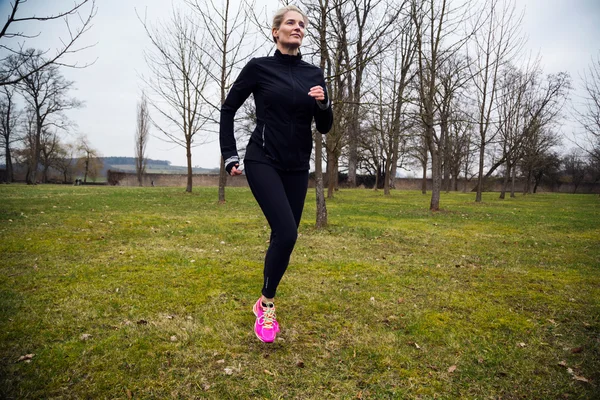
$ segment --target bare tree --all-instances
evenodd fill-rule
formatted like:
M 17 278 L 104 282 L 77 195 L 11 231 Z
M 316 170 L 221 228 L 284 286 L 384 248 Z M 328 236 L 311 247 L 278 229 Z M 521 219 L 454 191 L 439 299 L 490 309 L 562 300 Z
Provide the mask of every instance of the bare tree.
M 585 72 L 582 78 L 582 83 L 584 91 L 584 97 L 583 102 L 578 109 L 575 110 L 575 115 L 583 130 L 584 136 L 584 142 L 577 145 L 589 156 L 592 165 L 600 165 L 600 53 L 596 58 L 592 60 L 588 68 Z
M 38 165 L 42 148 L 42 136 L 44 132 L 48 133 L 51 129 L 66 129 L 70 124 L 64 113 L 65 111 L 83 106 L 79 100 L 67 97 L 69 91 L 73 86 L 73 82 L 65 79 L 60 72 L 58 65 L 46 63 L 40 52 L 29 48 L 24 59 L 14 57 L 10 60 L 23 75 L 28 75 L 19 82 L 19 87 L 26 102 L 34 114 L 35 137 L 32 144 L 30 173 L 27 178 L 28 183 L 33 184 L 37 182 Z M 29 74 L 25 71 L 36 71 Z M 39 67 L 46 64 L 44 68 Z
M 77 150 L 81 155 L 78 162 L 79 167 L 83 172 L 84 177 L 82 182 L 86 183 L 89 175 L 94 181 L 102 168 L 102 163 L 98 152 L 91 144 L 86 136 L 80 136 L 77 146 Z
M 523 39 L 520 35 L 519 27 L 523 18 L 523 13 L 517 14 L 514 0 L 487 0 L 484 9 L 487 13 L 485 22 L 479 32 L 474 35 L 474 51 L 473 60 L 470 64 L 478 110 L 476 115 L 479 128 L 479 166 L 476 202 L 481 202 L 482 198 L 484 171 L 484 163 L 486 147 L 494 138 L 498 131 L 494 126 L 494 111 L 496 107 L 496 97 L 499 89 L 500 69 L 507 62 L 519 51 L 523 43 Z M 477 16 L 474 25 L 478 26 L 480 16 Z
M 255 6 L 254 2 L 244 3 L 234 11 L 231 0 L 225 0 L 219 6 L 213 2 L 209 2 L 194 0 L 187 0 L 202 22 L 205 30 L 207 39 L 200 48 L 208 62 L 203 64 L 210 81 L 217 88 L 218 94 L 213 100 L 206 100 L 212 108 L 215 115 L 219 115 L 220 109 L 225 100 L 232 78 L 233 71 L 242 63 L 247 61 L 248 55 L 254 53 L 254 51 L 243 52 L 244 46 L 249 41 L 250 21 L 249 16 L 251 11 Z M 225 188 L 228 176 L 222 156 L 220 162 L 218 199 L 219 203 L 225 203 Z M 216 125 L 220 122 L 216 119 L 211 120 Z
M 402 120 L 405 115 L 405 109 L 407 102 L 405 98 L 407 90 L 415 75 L 411 70 L 413 66 L 416 53 L 416 32 L 409 10 L 408 14 L 399 19 L 399 35 L 396 41 L 393 73 L 391 82 L 393 86 L 391 99 L 392 103 L 391 116 L 392 120 L 391 133 L 391 144 L 390 161 L 386 166 L 385 173 L 384 194 L 389 195 L 396 175 L 400 153 L 401 133 L 403 126 Z M 402 6 L 402 12 L 404 15 L 404 7 L 410 7 L 410 2 L 405 1 Z
M 329 84 L 328 88 L 335 111 L 332 127 L 326 138 L 325 149 L 327 164 L 326 180 L 327 184 L 327 198 L 332 199 L 338 186 L 339 163 L 342 150 L 345 145 L 347 136 L 346 127 L 349 121 L 351 97 L 349 66 L 347 63 L 349 59 L 348 50 L 348 40 L 347 36 L 348 26 L 347 16 L 343 14 L 341 6 L 344 0 L 332 0 L 331 8 L 328 14 L 328 22 L 333 28 L 328 31 L 329 37 L 327 44 L 328 58 L 326 72 Z
M 460 170 L 460 159 L 452 159 L 463 154 L 460 150 L 461 146 L 460 139 L 463 132 L 460 128 L 465 127 L 457 119 L 466 117 L 466 113 L 460 111 L 460 107 L 464 108 L 466 105 L 464 90 L 469 76 L 465 73 L 469 62 L 464 56 L 457 54 L 448 57 L 440 66 L 438 72 L 438 80 L 439 82 L 437 94 L 434 98 L 436 110 L 439 120 L 439 146 L 441 150 L 442 168 L 442 187 L 447 192 L 450 190 L 451 184 L 450 176 L 456 177 L 458 175 L 452 175 L 452 170 L 455 173 Z M 457 128 L 456 133 L 453 128 Z
M 463 25 L 468 4 L 464 3 L 459 7 L 453 9 L 447 0 L 428 0 L 420 2 L 413 0 L 412 7 L 412 16 L 417 32 L 417 46 L 420 107 L 419 116 L 423 127 L 425 143 L 431 157 L 432 181 L 432 195 L 429 210 L 438 211 L 440 207 L 440 195 L 441 189 L 443 145 L 444 139 L 436 129 L 436 114 L 435 99 L 438 89 L 439 79 L 438 74 L 440 66 L 446 58 L 457 52 L 465 44 L 464 40 L 455 41 L 454 44 L 443 47 L 443 41 L 451 34 L 457 35 L 458 27 Z
M 326 71 L 331 71 L 331 65 L 327 43 L 329 26 L 328 15 L 331 9 L 331 0 L 315 0 L 310 2 L 305 2 L 305 7 L 312 23 L 312 29 L 308 31 L 309 36 L 317 47 L 316 53 L 319 60 L 319 66 L 325 75 L 329 75 Z M 323 157 L 323 135 L 315 129 L 313 132 L 313 136 L 315 144 L 315 184 L 316 206 L 316 228 L 322 228 L 328 225 L 328 217 L 325 197 L 323 173 L 322 167 Z M 331 102 L 331 84 L 327 84 L 326 90 Z
M 393 30 L 399 17 L 402 7 L 398 7 L 384 0 L 349 0 L 345 2 L 340 2 L 338 8 L 343 13 L 349 13 L 350 17 L 354 23 L 351 30 L 345 32 L 347 39 L 345 46 L 353 51 L 345 53 L 347 66 L 351 66 L 348 72 L 349 93 L 351 98 L 351 110 L 348 123 L 348 144 L 349 148 L 348 163 L 348 183 L 352 186 L 356 186 L 356 176 L 358 161 L 358 138 L 360 134 L 360 108 L 362 96 L 364 72 L 371 61 L 386 48 L 389 42 L 393 42 L 397 36 Z M 351 39 L 348 35 L 353 35 Z
M 69 8 L 60 10 L 50 15 L 37 15 L 32 11 L 24 16 L 22 10 L 28 0 L 13 0 L 10 4 L 8 16 L 0 31 L 0 48 L 5 55 L 0 60 L 2 67 L 0 71 L 0 86 L 13 85 L 53 64 L 77 68 L 83 68 L 91 64 L 80 64 L 65 60 L 68 56 L 81 51 L 91 46 L 76 47 L 76 43 L 92 26 L 92 20 L 97 10 L 95 0 L 76 0 Z M 42 35 L 47 36 L 48 32 L 27 33 L 21 30 L 22 23 L 35 22 L 39 25 L 53 20 L 63 20 L 68 33 L 68 37 L 59 37 L 61 45 L 54 49 L 47 49 L 36 54 L 29 51 L 26 41 Z M 10 57 L 20 61 L 18 63 L 4 63 Z M 43 62 L 39 62 L 38 56 L 43 57 Z M 35 58 L 35 62 L 31 62 L 30 58 Z M 74 25 L 73 20 L 77 21 Z
M 137 123 L 135 137 L 136 172 L 139 187 L 143 185 L 143 176 L 145 175 L 147 163 L 146 150 L 149 139 L 150 118 L 147 99 L 144 92 L 142 92 L 140 101 L 137 105 Z
M 524 124 L 526 123 L 527 115 L 525 115 L 525 102 L 527 94 L 527 90 L 531 87 L 531 73 L 527 71 L 523 72 L 511 66 L 508 66 L 502 70 L 500 94 L 498 100 L 498 131 L 500 140 L 499 144 L 502 150 L 501 158 L 505 162 L 504 176 L 500 198 L 504 199 L 511 177 L 514 189 L 515 174 L 516 170 L 515 167 L 520 158 L 522 150 L 522 143 L 525 137 L 525 129 Z M 511 190 L 511 197 L 514 197 L 514 190 Z
M 472 153 L 473 155 L 472 147 L 473 125 L 467 115 L 466 111 L 461 111 L 460 107 L 460 103 L 453 106 L 453 112 L 446 149 L 446 156 L 447 168 L 451 176 L 449 188 L 454 191 L 458 191 L 458 178 L 462 172 L 465 183 L 462 190 L 466 192 L 466 188 L 467 182 L 470 178 L 469 173 L 471 167 Z M 463 108 L 466 105 L 462 104 Z
M 367 124 L 362 124 L 361 133 L 359 143 L 363 149 L 359 154 L 360 165 L 365 165 L 376 177 L 376 188 L 384 188 L 384 194 L 388 196 L 393 185 L 399 162 L 403 160 L 401 154 L 406 153 L 407 139 L 407 134 L 413 121 L 412 116 L 407 113 L 407 108 L 410 104 L 406 97 L 409 93 L 409 88 L 414 76 L 413 64 L 415 56 L 415 31 L 410 14 L 410 2 L 404 1 L 399 4 L 401 13 L 395 21 L 396 29 L 394 33 L 396 40 L 380 52 L 367 67 L 367 73 L 364 82 L 364 94 L 362 102 L 366 107 L 361 113 L 361 118 L 370 120 Z
M 17 110 L 14 97 L 15 95 L 15 88 L 12 86 L 2 86 L 1 93 L 2 98 L 0 101 L 0 141 L 3 150 L 6 167 L 5 182 L 8 183 L 14 181 L 14 176 L 12 154 L 13 145 L 19 140 L 16 128 L 20 118 L 20 112 Z
M 163 136 L 163 140 L 180 146 L 185 149 L 187 164 L 187 179 L 186 192 L 192 192 L 192 147 L 206 143 L 208 139 L 206 132 L 202 132 L 205 125 L 213 119 L 214 110 L 205 100 L 205 94 L 209 80 L 208 68 L 209 60 L 201 50 L 204 44 L 204 37 L 199 35 L 200 31 L 196 23 L 180 10 L 174 10 L 170 20 L 153 28 L 138 16 L 152 44 L 151 48 L 144 53 L 151 75 L 143 79 L 155 97 L 149 97 L 149 102 L 153 109 L 157 111 L 158 117 L 151 118 L 154 125 Z
M 62 174 L 63 178 L 63 183 L 67 183 L 72 181 L 73 177 L 75 164 L 74 162 L 76 149 L 74 145 L 69 143 L 65 144 L 59 143 L 56 150 L 55 155 L 54 167 Z
M 48 183 L 48 174 L 51 167 L 53 167 L 56 155 L 56 151 L 59 145 L 59 140 L 57 135 L 55 131 L 48 129 L 43 129 L 40 142 L 40 163 L 42 167 L 42 183 Z

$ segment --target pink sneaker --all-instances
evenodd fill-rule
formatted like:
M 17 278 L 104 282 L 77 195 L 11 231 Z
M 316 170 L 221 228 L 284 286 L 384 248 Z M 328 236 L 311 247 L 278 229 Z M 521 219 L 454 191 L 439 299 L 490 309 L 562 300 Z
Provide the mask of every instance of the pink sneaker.
M 276 334 L 280 331 L 278 322 L 276 321 L 275 308 L 274 303 L 267 303 L 267 307 L 263 307 L 261 303 L 261 296 L 253 306 L 253 311 L 256 317 L 256 321 L 254 327 L 254 331 L 259 340 L 263 342 L 270 343 L 274 341 Z

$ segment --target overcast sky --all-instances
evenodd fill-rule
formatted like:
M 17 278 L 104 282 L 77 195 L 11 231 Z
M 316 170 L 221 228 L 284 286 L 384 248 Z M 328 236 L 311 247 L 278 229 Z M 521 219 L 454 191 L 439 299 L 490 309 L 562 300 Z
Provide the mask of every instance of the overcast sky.
M 181 0 L 97 0 L 98 10 L 91 29 L 80 44 L 95 44 L 95 46 L 77 55 L 77 60 L 82 63 L 96 61 L 86 69 L 64 69 L 63 74 L 69 79 L 75 81 L 74 96 L 85 102 L 85 107 L 69 112 L 69 116 L 77 125 L 73 132 L 86 134 L 91 143 L 104 156 L 134 156 L 134 136 L 136 125 L 136 107 L 143 85 L 140 77 L 146 70 L 143 52 L 149 44 L 142 26 L 136 15 L 136 10 L 141 16 L 146 13 L 148 21 L 156 21 L 169 15 L 173 5 L 183 5 Z M 518 0 L 518 6 L 525 8 L 523 31 L 528 38 L 526 49 L 534 54 L 540 54 L 545 73 L 570 72 L 575 87 L 579 85 L 579 78 L 592 59 L 600 54 L 600 0 Z M 174 165 L 185 165 L 185 150 L 151 136 L 146 155 L 152 159 L 168 160 Z M 73 0 L 28 0 L 20 11 L 21 15 L 46 15 L 73 4 Z M 218 167 L 220 156 L 216 134 L 211 143 L 193 149 L 193 165 L 208 168 Z M 64 35 L 63 24 L 55 25 L 42 24 L 37 27 L 24 26 L 26 33 L 44 33 L 34 42 L 37 47 L 46 49 L 52 47 L 56 36 Z M 8 13 L 8 0 L 0 0 L 0 14 L 4 21 Z M 277 7 L 276 0 L 263 0 L 259 4 L 267 4 L 269 16 Z M 569 134 L 574 125 L 564 124 L 565 133 Z M 259 55 L 264 55 L 270 50 L 267 46 Z

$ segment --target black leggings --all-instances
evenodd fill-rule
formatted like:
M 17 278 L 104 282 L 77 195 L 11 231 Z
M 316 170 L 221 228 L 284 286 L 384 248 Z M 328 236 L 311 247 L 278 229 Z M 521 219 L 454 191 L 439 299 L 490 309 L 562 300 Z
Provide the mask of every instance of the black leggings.
M 246 161 L 245 171 L 248 183 L 253 194 L 264 214 L 271 228 L 270 244 L 265 257 L 264 268 L 264 279 L 262 293 L 266 298 L 273 298 L 280 281 L 288 266 L 289 260 L 297 239 L 297 229 L 299 225 L 302 213 L 308 185 L 308 171 L 298 171 L 288 172 L 279 170 L 267 164 Z

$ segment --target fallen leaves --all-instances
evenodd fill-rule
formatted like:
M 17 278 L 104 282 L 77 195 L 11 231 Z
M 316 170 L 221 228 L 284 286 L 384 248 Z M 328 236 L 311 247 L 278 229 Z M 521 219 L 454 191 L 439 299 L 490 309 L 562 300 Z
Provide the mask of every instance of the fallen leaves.
M 448 373 L 453 373 L 455 370 L 456 372 L 457 366 L 455 365 L 453 365 L 448 368 Z
M 562 360 L 557 364 L 559 365 L 566 368 L 567 373 L 573 377 L 573 380 L 579 381 L 580 382 L 589 383 L 588 379 L 580 375 L 577 375 L 574 370 L 567 365 L 566 361 Z
M 36 354 L 27 354 L 20 357 L 19 356 L 18 362 L 23 362 L 30 363 L 32 359 L 35 355 Z
M 580 353 L 583 351 L 583 347 L 576 347 L 571 349 L 571 353 L 575 354 Z
M 417 349 L 421 349 L 421 347 L 415 342 L 408 342 L 409 345 L 413 346 Z
M 589 383 L 588 379 L 584 378 L 586 377 L 575 375 L 573 375 L 573 379 L 579 381 L 587 383 Z

